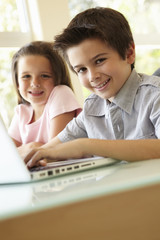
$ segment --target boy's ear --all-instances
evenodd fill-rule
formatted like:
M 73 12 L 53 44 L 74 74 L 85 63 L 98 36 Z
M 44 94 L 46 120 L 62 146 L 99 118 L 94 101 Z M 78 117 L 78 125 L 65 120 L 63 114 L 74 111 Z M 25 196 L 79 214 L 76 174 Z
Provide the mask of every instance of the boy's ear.
M 135 60 L 135 45 L 133 42 L 128 49 L 126 55 L 127 62 L 130 64 L 133 64 Z

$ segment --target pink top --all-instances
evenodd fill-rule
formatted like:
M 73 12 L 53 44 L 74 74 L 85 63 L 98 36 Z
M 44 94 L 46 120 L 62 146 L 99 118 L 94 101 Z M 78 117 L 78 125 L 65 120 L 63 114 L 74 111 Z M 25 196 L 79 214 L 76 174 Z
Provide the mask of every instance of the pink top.
M 9 129 L 9 135 L 14 139 L 23 144 L 25 144 L 31 142 L 37 142 L 46 143 L 49 141 L 50 131 L 50 120 L 57 116 L 64 113 L 69 112 L 76 110 L 76 115 L 78 115 L 81 111 L 82 110 L 79 104 L 75 98 L 73 91 L 68 87 L 65 85 L 60 85 L 55 87 L 54 87 L 53 91 L 52 91 L 45 107 L 42 115 L 36 122 L 30 123 L 31 120 L 33 115 L 33 109 L 31 105 L 21 104 L 16 106 L 15 113 L 10 126 Z

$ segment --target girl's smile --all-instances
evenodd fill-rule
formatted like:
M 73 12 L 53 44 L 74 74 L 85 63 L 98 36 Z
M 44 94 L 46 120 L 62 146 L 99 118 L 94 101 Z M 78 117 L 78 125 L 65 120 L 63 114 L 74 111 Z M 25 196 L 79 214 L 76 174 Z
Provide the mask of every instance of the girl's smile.
M 110 47 L 106 43 L 99 39 L 93 39 L 87 39 L 81 42 L 80 44 L 70 47 L 67 51 L 68 58 L 71 65 L 84 87 L 88 88 L 92 92 L 98 95 L 102 98 L 112 101 L 113 99 L 126 81 L 131 73 L 131 64 L 134 62 L 135 54 L 134 46 L 130 46 L 126 54 L 125 60 L 122 58 L 117 51 Z
M 50 94 L 54 87 L 54 78 L 52 70 L 50 63 L 48 59 L 42 56 L 38 55 L 29 55 L 22 57 L 19 59 L 18 66 L 18 75 L 19 91 L 22 97 L 31 104 L 34 110 L 40 109 L 42 112 L 47 101 Z
M 41 90 L 37 91 L 39 90 L 35 90 L 31 91 L 28 91 L 29 93 L 30 94 L 34 97 L 41 97 L 43 95 L 44 91 L 39 91 Z

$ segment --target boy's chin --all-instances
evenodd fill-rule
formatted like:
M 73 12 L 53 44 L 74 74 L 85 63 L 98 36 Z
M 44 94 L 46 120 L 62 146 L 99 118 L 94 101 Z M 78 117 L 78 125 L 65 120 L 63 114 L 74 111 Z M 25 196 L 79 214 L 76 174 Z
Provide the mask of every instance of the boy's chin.
M 110 96 L 107 95 L 109 94 L 102 93 L 95 93 L 96 95 L 103 99 L 107 100 L 108 99 L 109 101 L 110 97 Z M 113 97 L 111 97 L 111 98 L 112 98 Z

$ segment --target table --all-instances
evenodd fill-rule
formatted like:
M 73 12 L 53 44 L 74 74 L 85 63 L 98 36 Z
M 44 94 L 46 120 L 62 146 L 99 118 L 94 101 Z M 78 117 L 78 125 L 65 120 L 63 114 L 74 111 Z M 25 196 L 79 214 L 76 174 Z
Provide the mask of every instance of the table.
M 160 232 L 159 228 L 160 222 L 160 159 L 123 164 L 117 164 L 110 166 L 82 172 L 32 183 L 23 184 L 3 185 L 0 186 L 0 233 L 1 239 L 23 240 L 27 239 L 53 239 L 57 240 L 61 239 L 78 239 L 96 240 L 111 239 L 109 240 L 124 239 L 130 240 L 145 239 L 160 239 Z

